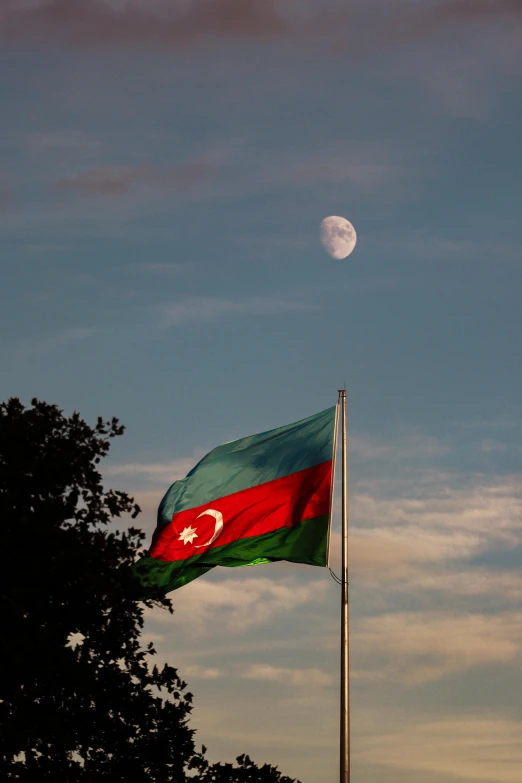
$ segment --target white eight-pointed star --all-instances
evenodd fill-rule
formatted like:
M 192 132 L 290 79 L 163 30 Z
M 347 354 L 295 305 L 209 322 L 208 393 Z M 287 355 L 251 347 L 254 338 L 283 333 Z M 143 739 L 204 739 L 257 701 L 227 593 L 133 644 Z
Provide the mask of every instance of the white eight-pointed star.
M 197 537 L 196 529 L 190 526 L 182 531 L 178 540 L 183 541 L 185 546 L 187 542 L 192 544 L 193 539 Z

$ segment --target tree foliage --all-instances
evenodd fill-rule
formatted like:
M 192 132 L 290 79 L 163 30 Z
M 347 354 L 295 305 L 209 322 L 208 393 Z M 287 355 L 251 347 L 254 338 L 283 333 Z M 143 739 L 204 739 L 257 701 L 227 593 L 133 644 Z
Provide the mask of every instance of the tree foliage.
M 246 755 L 241 755 L 236 760 L 237 764 L 219 763 L 211 765 L 207 765 L 204 761 L 200 766 L 200 774 L 198 778 L 198 783 L 298 783 L 283 775 L 274 767 L 268 764 L 259 767 Z
M 108 524 L 123 515 L 137 516 L 139 508 L 127 494 L 104 489 L 98 463 L 109 451 L 111 439 L 124 433 L 117 419 L 99 420 L 93 429 L 76 412 L 68 419 L 56 406 L 35 400 L 27 408 L 16 398 L 0 405 L 0 606 L 0 779 L 25 783 L 90 783 L 94 781 L 160 783 L 194 780 L 203 783 L 293 783 L 270 765 L 259 768 L 246 756 L 239 757 L 236 765 L 210 764 L 195 745 L 194 732 L 188 725 L 192 698 L 176 669 L 168 665 L 152 666 L 153 644 L 144 645 L 141 639 L 144 606 L 161 606 L 172 612 L 170 601 L 158 595 L 141 602 L 136 599 L 129 567 L 140 551 L 143 535 L 135 526 L 118 533 Z

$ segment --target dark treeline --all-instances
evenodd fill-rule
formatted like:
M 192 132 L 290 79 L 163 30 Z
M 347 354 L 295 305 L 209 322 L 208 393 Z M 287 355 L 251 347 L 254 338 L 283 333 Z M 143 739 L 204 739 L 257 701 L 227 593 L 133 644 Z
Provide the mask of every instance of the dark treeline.
M 76 413 L 68 419 L 56 406 L 35 400 L 27 408 L 16 398 L 0 405 L 0 779 L 28 783 L 94 783 L 98 781 L 148 783 L 196 781 L 202 783 L 295 783 L 268 764 L 259 767 L 246 756 L 240 756 L 234 764 L 209 764 L 204 747 L 198 747 L 189 722 L 192 698 L 175 667 L 150 665 L 154 645 L 141 642 L 144 606 L 162 606 L 171 611 L 170 601 L 158 595 L 138 602 L 129 569 L 142 545 L 143 533 L 134 527 L 118 533 L 108 526 L 112 520 L 130 513 L 135 518 L 140 510 L 126 493 L 103 489 L 99 463 L 109 450 L 111 440 L 125 430 L 116 419 L 90 427 Z

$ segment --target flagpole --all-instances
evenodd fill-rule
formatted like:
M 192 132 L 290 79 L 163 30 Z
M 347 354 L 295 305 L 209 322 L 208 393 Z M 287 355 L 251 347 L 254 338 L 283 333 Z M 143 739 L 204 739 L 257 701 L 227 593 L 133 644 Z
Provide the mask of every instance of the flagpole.
M 347 446 L 346 397 L 346 390 L 339 390 L 339 402 L 341 406 L 342 446 L 342 572 L 341 580 L 342 594 L 341 635 L 341 693 L 340 736 L 340 783 L 350 783 L 350 691 L 349 668 L 349 593 L 348 570 L 348 487 L 347 464 L 348 459 Z

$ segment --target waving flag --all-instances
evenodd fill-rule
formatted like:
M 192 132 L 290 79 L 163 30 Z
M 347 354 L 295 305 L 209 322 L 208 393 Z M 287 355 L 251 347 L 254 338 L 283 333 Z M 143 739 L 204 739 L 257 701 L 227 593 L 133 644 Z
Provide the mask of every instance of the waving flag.
M 261 434 L 243 438 L 217 447 L 207 454 L 189 473 L 187 477 L 172 484 L 161 502 L 158 513 L 158 523 L 149 552 L 135 564 L 134 571 L 144 586 L 156 586 L 166 593 L 186 584 L 216 566 L 237 567 L 283 560 L 319 566 L 326 566 L 331 494 L 333 446 L 336 410 L 335 406 L 308 418 Z

